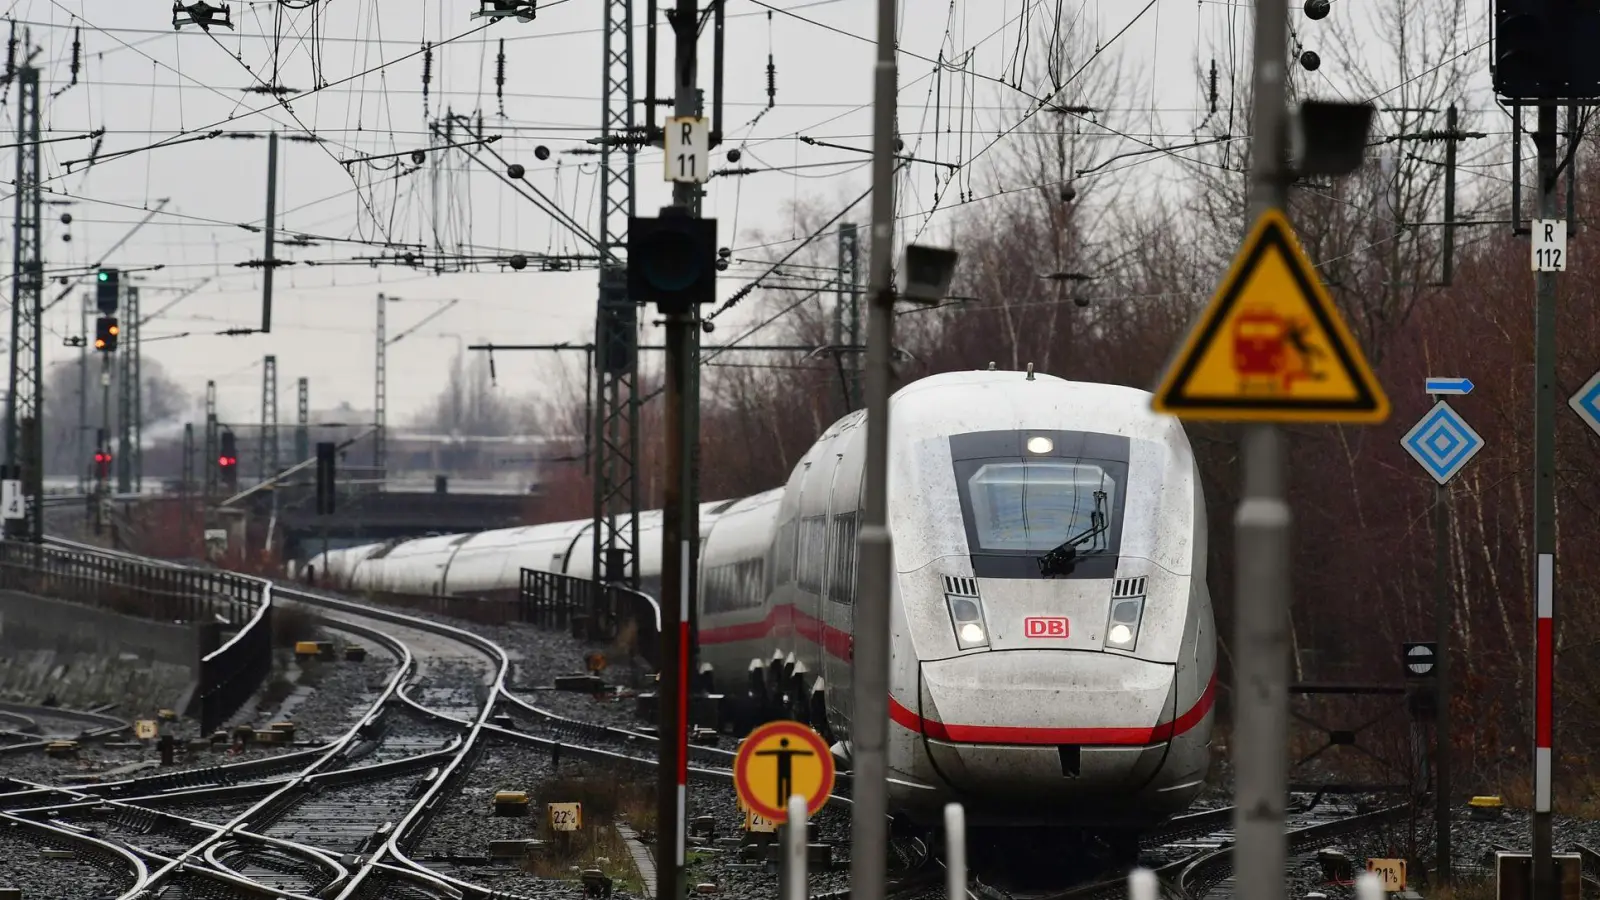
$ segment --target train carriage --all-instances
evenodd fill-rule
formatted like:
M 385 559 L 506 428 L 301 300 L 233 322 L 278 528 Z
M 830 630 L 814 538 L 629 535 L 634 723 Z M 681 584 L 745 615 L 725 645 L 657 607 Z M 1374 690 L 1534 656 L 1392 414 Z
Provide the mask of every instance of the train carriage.
M 935 822 L 945 802 L 960 800 L 976 825 L 1063 825 L 1118 837 L 1126 849 L 1133 835 L 1189 807 L 1208 769 L 1216 664 L 1215 629 L 1206 578 L 1206 509 L 1192 452 L 1179 421 L 1150 411 L 1150 394 L 1131 388 L 992 370 L 943 374 L 912 383 L 893 395 L 890 408 L 889 526 L 894 543 L 889 761 L 893 805 L 912 819 Z M 771 715 L 803 719 L 825 734 L 849 769 L 854 615 L 857 565 L 866 448 L 864 412 L 857 411 L 832 424 L 797 464 L 784 487 L 746 498 L 702 505 L 698 608 L 701 675 L 731 699 L 741 725 Z M 590 577 L 592 536 L 585 520 L 438 540 L 414 553 L 353 547 L 329 565 L 355 567 L 365 578 L 460 594 L 516 588 L 521 567 Z M 640 513 L 640 582 L 653 594 L 660 580 L 660 511 Z M 445 551 L 440 581 L 430 582 L 426 560 Z

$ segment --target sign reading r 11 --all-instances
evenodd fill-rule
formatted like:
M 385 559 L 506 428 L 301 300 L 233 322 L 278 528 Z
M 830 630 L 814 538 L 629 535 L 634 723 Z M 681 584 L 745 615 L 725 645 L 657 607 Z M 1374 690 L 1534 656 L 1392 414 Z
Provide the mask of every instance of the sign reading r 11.
M 1534 219 L 1532 223 L 1532 267 L 1534 272 L 1565 272 L 1567 265 L 1567 221 L 1558 219 Z
M 664 131 L 665 179 L 670 182 L 703 183 L 709 181 L 710 143 L 709 120 L 703 117 L 668 117 Z

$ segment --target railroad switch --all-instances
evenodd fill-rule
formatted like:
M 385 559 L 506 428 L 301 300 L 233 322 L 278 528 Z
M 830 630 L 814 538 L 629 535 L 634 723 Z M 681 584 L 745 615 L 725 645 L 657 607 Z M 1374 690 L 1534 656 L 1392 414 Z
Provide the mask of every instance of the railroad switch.
M 178 716 L 175 710 L 169 709 L 160 709 L 157 713 L 157 718 L 162 721 L 169 722 L 176 721 Z
M 1325 849 L 1317 852 L 1317 861 L 1321 869 L 1324 881 L 1331 883 L 1351 883 L 1354 878 L 1354 867 L 1352 862 L 1346 854 L 1337 850 Z
M 317 642 L 313 641 L 298 641 L 295 646 L 295 653 L 296 657 L 301 659 L 314 658 L 319 655 L 320 649 Z
M 556 676 L 554 685 L 556 690 L 561 691 L 588 693 L 600 693 L 606 688 L 602 679 L 596 675 L 584 673 L 584 674 L 560 675 Z
M 52 741 L 46 747 L 46 755 L 53 758 L 71 758 L 77 755 L 78 743 L 74 741 Z
M 345 657 L 346 661 L 355 662 L 361 662 L 365 660 L 367 652 L 364 647 L 357 645 L 351 645 L 346 647 L 345 652 Z
M 529 801 L 527 793 L 522 791 L 499 791 L 493 797 L 493 809 L 496 816 L 524 817 L 528 815 L 529 809 Z
M 831 871 L 833 864 L 832 845 L 823 843 L 808 843 L 806 848 L 808 869 L 812 871 Z M 747 858 L 764 860 L 770 870 L 776 871 L 783 849 L 778 841 L 750 846 L 743 855 Z
M 582 872 L 582 880 L 586 897 L 605 898 L 611 897 L 613 888 L 613 880 L 598 869 L 587 869 Z
M 532 855 L 543 846 L 543 842 L 532 839 L 498 839 L 489 841 L 489 855 L 492 860 L 522 860 Z
M 1472 819 L 1482 821 L 1499 819 L 1503 812 L 1503 802 L 1500 796 L 1475 796 L 1469 801 L 1470 815 Z
M 714 816 L 703 815 L 694 818 L 691 825 L 690 833 L 695 836 L 703 837 L 709 840 L 715 838 L 716 821 Z

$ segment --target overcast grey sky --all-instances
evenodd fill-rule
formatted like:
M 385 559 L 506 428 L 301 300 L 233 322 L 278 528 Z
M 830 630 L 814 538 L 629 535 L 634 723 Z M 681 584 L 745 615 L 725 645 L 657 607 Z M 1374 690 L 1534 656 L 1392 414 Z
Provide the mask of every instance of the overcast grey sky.
M 434 43 L 426 115 L 482 111 L 486 129 L 504 136 L 495 149 L 527 166 L 530 180 L 593 230 L 597 205 L 594 157 L 562 154 L 598 134 L 602 5 L 598 0 L 544 1 L 534 22 L 505 21 L 480 31 L 476 0 L 299 0 L 300 11 L 263 0 L 231 3 L 238 31 L 173 30 L 167 0 L 14 0 L 5 8 L 28 24 L 44 73 L 48 138 L 106 128 L 101 156 L 137 149 L 185 132 L 317 132 L 324 144 L 283 142 L 280 204 L 283 231 L 327 238 L 471 245 L 474 253 L 583 252 L 585 247 L 531 204 L 457 152 L 441 163 L 438 209 L 434 202 L 433 168 L 403 177 L 339 159 L 427 146 L 422 42 Z M 262 256 L 262 239 L 238 224 L 259 224 L 264 217 L 266 141 L 218 138 L 132 153 L 69 173 L 66 164 L 89 155 L 90 140 L 51 143 L 43 149 L 51 200 L 73 200 L 46 209 L 47 266 L 52 270 L 92 265 L 163 197 L 169 201 L 110 261 L 138 273 L 147 312 L 194 292 L 146 328 L 146 337 L 194 332 L 189 338 L 150 342 L 145 349 L 198 397 L 207 378 L 216 378 L 224 411 L 247 422 L 259 414 L 260 358 L 276 354 L 284 418 L 291 416 L 296 377 L 309 377 L 314 406 L 371 406 L 374 314 L 379 292 L 403 298 L 388 309 L 391 335 L 454 299 L 461 301 L 391 349 L 390 421 L 402 421 L 435 395 L 449 359 L 464 342 L 588 341 L 596 292 L 594 271 L 515 273 L 487 264 L 481 273 L 435 275 L 389 265 L 373 268 L 348 261 L 383 251 L 351 240 L 325 241 L 279 254 L 302 262 L 280 270 L 272 335 L 219 337 L 208 334 L 259 323 L 260 271 L 235 265 Z M 1008 135 L 1029 99 L 995 80 L 1011 81 L 1017 55 L 1033 56 L 1038 30 L 1059 13 L 1104 48 L 1083 60 L 1087 76 L 1119 57 L 1137 77 L 1118 110 L 1118 134 L 1104 133 L 1104 155 L 1187 142 L 1204 114 L 1205 86 L 1196 76 L 1213 58 L 1224 72 L 1249 65 L 1250 5 L 1225 0 L 903 0 L 900 62 L 901 132 L 918 156 L 966 163 L 963 177 L 983 196 L 1008 145 L 1034 126 L 1056 127 L 1043 115 Z M 750 234 L 791 238 L 787 204 L 806 197 L 836 209 L 866 188 L 866 155 L 813 146 L 807 137 L 866 149 L 870 145 L 873 0 L 772 0 L 792 13 L 771 15 L 753 0 L 728 0 L 728 144 L 745 148 L 744 166 L 838 164 L 710 182 L 705 214 L 719 217 L 722 242 L 752 256 Z M 927 214 L 937 189 L 933 167 L 915 167 L 898 203 L 907 230 L 946 235 L 964 209 L 947 195 Z M 1332 52 L 1320 45 L 1329 23 L 1310 22 L 1290 3 L 1296 36 L 1325 63 L 1316 74 L 1297 72 L 1297 84 L 1310 93 L 1343 97 L 1351 86 Z M 496 357 L 503 390 L 535 391 L 551 374 L 548 356 Z M 1473 27 L 1437 38 L 1457 47 L 1487 85 L 1487 36 L 1481 10 L 1470 3 Z M 62 337 L 80 332 L 77 294 L 47 314 L 46 359 L 72 358 Z M 655 149 L 638 156 L 639 212 L 650 213 L 670 195 Z M 1185 164 L 1176 156 L 1150 155 L 1120 176 L 1182 188 Z M 1334 14 L 1361 21 L 1360 35 L 1375 36 L 1377 17 L 1409 0 L 1334 0 Z M 289 101 L 292 114 L 249 88 L 277 72 L 282 85 L 308 92 L 318 76 L 332 86 Z M 777 67 L 777 105 L 752 127 L 742 127 L 765 107 L 765 57 L 772 51 Z M 1378 83 L 1400 84 L 1415 73 L 1402 73 L 1374 52 L 1369 67 Z M 495 96 L 495 55 L 504 38 L 507 56 L 503 119 Z M 74 27 L 82 27 L 84 70 L 69 89 Z M 636 1 L 638 94 L 643 95 L 643 0 Z M 926 134 L 953 121 L 971 123 L 967 140 Z M 737 265 L 722 282 L 725 295 L 759 268 Z M 965 74 L 918 57 L 964 60 Z M 13 173 L 15 150 L 0 151 L 0 172 Z M 15 133 L 14 92 L 0 118 Z M 701 83 L 710 92 L 708 29 Z M 547 162 L 532 153 L 538 144 L 555 151 Z M 10 229 L 0 231 L 9 268 Z M 69 229 L 56 216 L 67 210 L 76 219 Z M 865 224 L 867 204 L 847 218 Z

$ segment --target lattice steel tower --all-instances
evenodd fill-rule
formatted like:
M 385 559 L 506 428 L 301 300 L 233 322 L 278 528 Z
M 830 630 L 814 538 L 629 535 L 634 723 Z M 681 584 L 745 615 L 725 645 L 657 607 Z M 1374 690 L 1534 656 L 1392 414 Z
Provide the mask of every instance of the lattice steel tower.
M 219 434 L 217 415 L 217 393 L 215 380 L 208 380 L 206 386 L 205 402 L 204 467 L 204 495 L 208 501 L 217 492 L 220 482 L 220 474 L 218 460 L 220 451 Z
M 387 391 L 386 378 L 387 374 L 386 359 L 387 338 L 386 331 L 386 306 L 389 299 L 379 293 L 377 303 L 375 350 L 375 388 L 373 454 L 375 476 L 381 489 L 386 477 L 386 399 Z
M 258 481 L 263 482 L 277 475 L 280 469 L 278 433 L 278 412 L 277 367 L 275 355 L 266 355 L 264 359 L 261 412 L 261 430 L 260 447 L 258 453 L 261 472 Z
M 41 332 L 43 273 L 41 216 L 39 70 L 25 65 L 17 70 L 17 158 L 15 174 L 11 345 L 11 367 L 6 414 L 7 464 L 20 474 L 25 501 L 25 519 L 6 522 L 7 536 L 39 542 L 43 539 L 43 458 L 41 418 L 43 407 L 43 384 Z M 23 45 L 26 49 L 29 40 L 25 35 Z
M 126 494 L 133 490 L 139 454 L 138 446 L 140 438 L 140 362 L 137 349 L 138 343 L 139 293 L 137 288 L 123 286 L 120 344 L 120 363 L 118 367 L 118 411 L 117 415 L 118 439 L 116 460 L 118 493 Z
M 297 389 L 297 425 L 295 433 L 295 456 L 294 460 L 296 464 L 305 461 L 309 455 L 309 387 L 307 378 L 301 376 L 298 380 Z
M 600 269 L 595 362 L 599 393 L 594 422 L 594 532 L 592 570 L 597 578 L 610 577 L 638 587 L 638 528 L 639 488 L 635 467 L 638 454 L 637 311 L 626 291 L 627 272 L 618 249 L 626 247 L 627 221 L 634 211 L 634 170 L 635 140 L 632 67 L 633 47 L 631 0 L 606 0 L 603 5 L 605 45 L 602 77 L 603 101 L 600 178 L 601 212 L 598 232 Z

